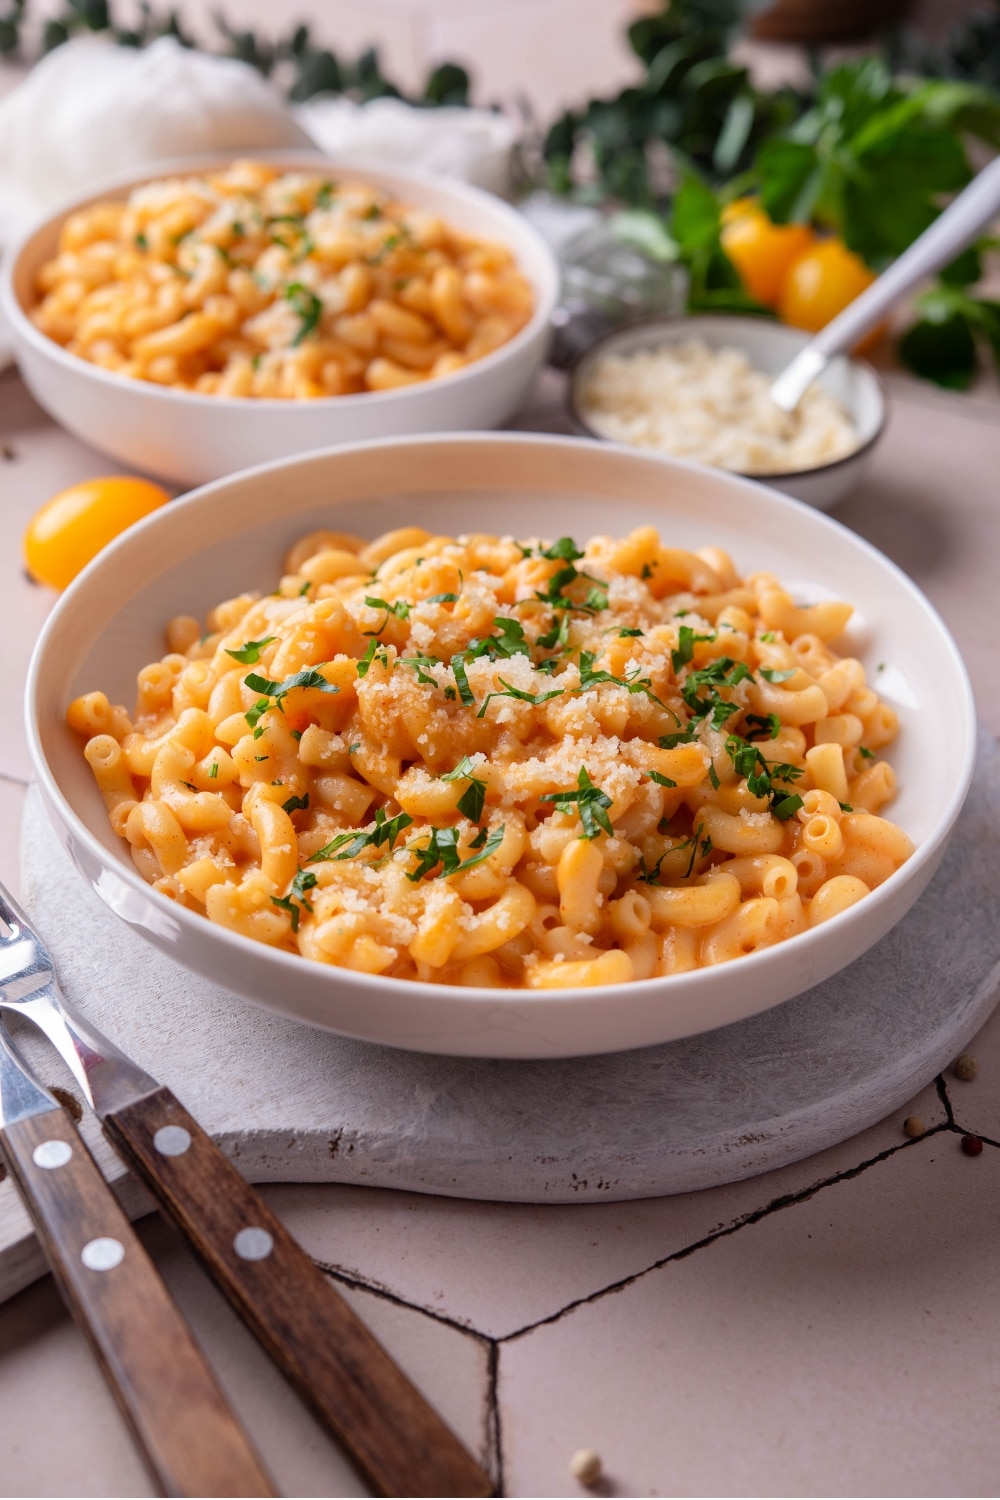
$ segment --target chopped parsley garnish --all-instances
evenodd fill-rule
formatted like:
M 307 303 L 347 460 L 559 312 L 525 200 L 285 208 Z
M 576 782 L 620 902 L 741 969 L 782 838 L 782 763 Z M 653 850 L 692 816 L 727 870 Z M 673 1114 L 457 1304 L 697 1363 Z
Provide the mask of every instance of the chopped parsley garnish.
M 665 775 L 654 770 L 647 772 L 649 779 L 661 786 L 671 789 L 676 788 L 677 783 Z
M 191 791 L 197 793 L 198 789 L 196 785 L 187 781 L 183 781 L 180 783 Z
M 322 209 L 328 208 L 332 203 L 335 191 L 334 183 L 326 181 L 321 184 L 316 196 L 315 202 L 315 206 Z
M 643 581 L 647 581 L 652 578 L 656 567 L 656 563 L 651 564 L 647 562 L 643 564 L 641 572 L 641 578 Z
M 839 806 L 842 812 L 847 813 L 853 813 L 854 809 L 853 806 L 844 802 L 839 802 Z
M 741 705 L 724 700 L 718 690 L 722 687 L 733 687 L 745 679 L 754 680 L 749 668 L 744 662 L 721 656 L 704 668 L 688 673 L 681 690 L 684 700 L 696 718 L 700 719 L 710 716 L 711 727 L 719 730 L 732 715 L 741 711 Z M 699 696 L 699 689 L 705 689 L 705 696 Z
M 859 746 L 859 753 L 863 759 L 870 760 L 876 759 L 875 753 L 871 750 L 864 746 Z
M 692 627 L 684 625 L 679 628 L 678 637 L 678 647 L 671 652 L 671 659 L 675 674 L 689 664 L 693 658 L 695 642 L 713 642 L 716 638 L 716 633 L 704 634 L 697 634 Z
M 708 772 L 710 782 L 714 790 L 718 790 L 720 786 L 720 781 L 713 762 L 709 761 Z
M 288 897 L 281 898 L 271 897 L 271 902 L 289 913 L 293 933 L 297 933 L 300 916 L 300 908 L 312 913 L 313 908 L 305 893 L 316 887 L 318 878 L 311 872 L 299 869 L 292 881 Z
M 651 679 L 647 676 L 641 676 L 641 667 L 637 667 L 625 677 L 617 677 L 603 670 L 593 668 L 594 654 L 583 651 L 580 655 L 580 692 L 604 682 L 625 688 L 631 694 L 643 691 L 651 700 L 664 707 L 660 699 L 653 693 Z
M 760 640 L 765 643 L 773 643 L 776 639 L 776 635 L 774 631 L 767 631 L 760 636 Z
M 476 701 L 467 679 L 464 654 L 458 653 L 452 658 L 451 666 L 461 702 L 467 707 L 475 706 Z M 486 711 L 484 702 L 483 711 Z M 479 716 L 482 717 L 482 710 Z
M 376 203 L 372 203 L 361 217 L 366 221 L 372 221 L 380 217 L 382 212 L 381 207 Z
M 575 541 L 571 538 L 564 536 L 547 548 L 539 550 L 539 556 L 551 560 L 560 560 L 568 562 L 574 562 L 584 557 L 584 552 L 577 548 Z
M 332 694 L 339 692 L 339 688 L 325 679 L 319 671 L 309 668 L 292 675 L 279 682 L 265 678 L 255 673 L 248 674 L 244 681 L 251 690 L 262 695 L 252 709 L 245 714 L 246 720 L 256 734 L 259 718 L 272 707 L 284 713 L 284 697 L 295 688 L 309 688 Z
M 289 814 L 299 810 L 307 810 L 309 806 L 309 794 L 306 793 L 301 797 L 293 795 L 285 801 L 282 805 L 284 811 Z
M 302 737 L 302 731 L 294 729 L 289 731 L 291 737 L 296 741 L 301 741 Z
M 678 745 L 690 743 L 697 741 L 697 734 L 695 728 L 689 728 L 659 737 L 658 743 L 661 748 L 670 749 L 674 748 Z
M 554 609 L 573 610 L 584 613 L 596 613 L 608 608 L 607 585 L 603 582 L 577 570 L 573 561 L 569 561 L 552 575 L 544 592 L 536 590 L 535 597 Z M 594 585 L 588 592 L 584 601 L 580 604 L 562 592 L 578 580 L 584 580 Z M 554 547 L 561 547 L 566 544 L 565 550 L 572 553 L 577 560 L 583 555 L 575 549 L 575 545 L 569 538 L 560 540 Z M 543 555 L 561 558 L 562 554 L 551 550 Z
M 621 628 L 618 632 L 618 638 L 642 637 L 644 633 L 641 629 L 634 627 Z
M 241 649 L 235 650 L 225 648 L 227 654 L 240 663 L 250 665 L 256 664 L 259 660 L 261 652 L 265 647 L 278 637 L 272 636 L 267 636 L 258 640 L 247 641 Z
M 776 739 L 781 729 L 781 723 L 778 715 L 771 713 L 765 716 L 750 714 L 746 715 L 746 724 L 752 728 L 746 736 L 748 741 Z
M 468 756 L 463 756 L 458 765 L 450 772 L 443 775 L 441 779 L 449 782 L 465 779 L 469 780 L 469 785 L 457 803 L 457 810 L 474 823 L 480 823 L 485 802 L 486 783 L 475 775 L 475 768 Z
M 507 696 L 536 706 L 563 693 L 564 689 L 555 689 L 548 692 L 534 694 L 517 688 L 508 683 L 505 679 L 499 678 L 503 687 L 503 691 L 498 690 L 488 693 L 476 717 L 483 718 L 490 702 L 493 698 Z
M 367 847 L 378 848 L 385 844 L 391 849 L 403 830 L 414 822 L 411 816 L 403 812 L 390 819 L 386 818 L 384 808 L 376 809 L 372 827 L 366 830 L 354 830 L 338 835 L 306 860 L 307 864 L 335 859 L 339 861 L 354 857 Z
M 308 594 L 312 584 L 311 580 L 306 580 L 301 586 L 298 592 L 298 597 L 302 597 Z
M 542 795 L 539 800 L 554 803 L 558 811 L 567 814 L 578 813 L 583 827 L 582 839 L 595 839 L 602 831 L 612 836 L 614 832 L 607 810 L 612 804 L 612 799 L 592 781 L 585 766 L 581 766 L 575 790 L 560 791 Z
M 290 916 L 292 932 L 297 934 L 298 930 L 301 908 L 289 897 L 279 897 L 271 896 L 270 900 L 275 906 L 287 911 Z
M 772 684 L 778 684 L 786 681 L 795 675 L 796 669 L 778 670 L 766 668 L 760 668 L 760 675 L 768 682 Z
M 552 627 L 549 631 L 538 636 L 537 644 L 544 649 L 556 649 L 562 652 L 567 647 L 570 622 L 569 613 L 564 611 L 560 616 L 556 616 Z
M 219 766 L 218 762 L 213 762 L 209 769 L 209 779 L 215 779 L 218 777 Z
M 379 645 L 376 639 L 372 637 L 364 656 L 356 663 L 356 671 L 359 678 L 365 677 L 373 661 L 377 659 L 383 667 L 388 667 L 388 658 L 386 646 Z
M 775 782 L 790 783 L 803 775 L 803 769 L 788 763 L 767 762 L 756 745 L 736 734 L 730 734 L 725 741 L 725 749 L 738 774 L 746 779 L 749 792 L 755 797 L 771 797 L 771 811 L 783 821 L 803 805 L 802 799 L 776 787 Z
M 148 249 L 148 240 L 146 234 L 141 231 L 135 235 L 135 244 L 140 250 L 145 251 Z
M 460 596 L 454 593 L 444 592 L 427 598 L 424 602 L 428 604 L 443 603 L 454 603 L 458 602 Z
M 413 606 L 407 601 L 400 599 L 391 603 L 377 596 L 365 596 L 364 602 L 370 608 L 387 611 L 385 618 L 374 632 L 365 632 L 366 635 L 379 635 L 384 630 L 390 616 L 403 621 L 408 619 Z
M 317 330 L 323 311 L 323 303 L 316 293 L 299 281 L 286 285 L 283 295 L 300 319 L 300 326 L 292 341 L 292 347 L 298 347 L 305 338 Z
M 416 855 L 418 864 L 413 872 L 407 872 L 407 879 L 415 883 L 427 874 L 434 878 L 449 877 L 476 866 L 490 857 L 500 846 L 504 838 L 505 826 L 501 824 L 484 838 L 487 831 L 483 829 L 472 846 L 477 851 L 472 857 L 462 861 L 458 849 L 459 829 L 431 827 L 429 842 L 423 847 L 415 843 L 407 846 L 408 851 Z
M 425 655 L 420 652 L 411 657 L 400 658 L 400 664 L 412 667 L 416 674 L 419 683 L 437 688 L 439 683 L 426 669 L 440 664 L 439 659 L 434 657 Z

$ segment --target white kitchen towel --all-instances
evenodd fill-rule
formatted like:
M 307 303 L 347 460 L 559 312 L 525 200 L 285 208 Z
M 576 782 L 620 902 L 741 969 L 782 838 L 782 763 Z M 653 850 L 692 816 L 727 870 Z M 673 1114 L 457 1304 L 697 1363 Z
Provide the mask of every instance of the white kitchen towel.
M 143 50 L 118 46 L 105 37 L 89 36 L 71 40 L 48 55 L 0 103 L 0 248 L 32 220 L 103 179 L 162 160 L 215 151 L 250 152 L 263 149 L 309 147 L 455 176 L 497 192 L 506 190 L 514 133 L 509 121 L 494 112 L 453 108 L 421 110 L 393 98 L 359 104 L 326 95 L 299 106 L 290 106 L 277 88 L 246 63 L 185 49 L 172 37 L 161 38 Z M 0 325 L 0 366 L 7 341 Z

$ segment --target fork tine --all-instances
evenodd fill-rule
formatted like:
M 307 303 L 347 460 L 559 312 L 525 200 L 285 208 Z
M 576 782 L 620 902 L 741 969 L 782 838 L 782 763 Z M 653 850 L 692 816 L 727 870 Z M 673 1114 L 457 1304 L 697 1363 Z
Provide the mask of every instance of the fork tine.
M 0 942 L 10 941 L 13 936 L 18 934 L 26 925 L 26 917 L 4 886 L 0 882 L 0 920 L 8 930 L 6 934 L 0 934 Z

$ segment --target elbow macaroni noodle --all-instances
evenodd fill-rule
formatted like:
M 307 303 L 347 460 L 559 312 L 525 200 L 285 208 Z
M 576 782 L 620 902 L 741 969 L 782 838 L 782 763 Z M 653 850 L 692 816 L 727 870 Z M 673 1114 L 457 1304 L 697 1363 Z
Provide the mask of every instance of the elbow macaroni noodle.
M 392 389 L 451 374 L 507 342 L 530 320 L 534 293 L 505 246 L 475 239 L 428 212 L 392 201 L 386 193 L 358 181 L 337 182 L 319 169 L 287 171 L 253 161 L 239 161 L 216 173 L 150 182 L 133 190 L 127 201 L 97 203 L 70 216 L 61 230 L 58 256 L 41 267 L 35 286 L 41 300 L 30 314 L 40 330 L 75 355 L 123 376 L 220 396 L 305 399 Z
M 136 715 L 90 691 L 68 708 L 112 820 L 142 876 L 167 896 L 236 932 L 326 963 L 393 977 L 465 985 L 548 988 L 652 979 L 738 958 L 828 921 L 889 877 L 913 850 L 907 834 L 879 814 L 896 789 L 892 768 L 878 754 L 897 732 L 896 714 L 868 688 L 861 662 L 831 650 L 852 609 L 834 601 L 799 607 L 771 574 L 739 578 L 729 557 L 714 547 L 693 553 L 664 545 L 654 529 L 549 545 L 481 534 L 452 539 L 409 526 L 367 542 L 344 533 L 315 532 L 292 547 L 276 594 L 245 594 L 216 606 L 206 627 L 183 615 L 168 622 L 166 656 L 139 671 Z

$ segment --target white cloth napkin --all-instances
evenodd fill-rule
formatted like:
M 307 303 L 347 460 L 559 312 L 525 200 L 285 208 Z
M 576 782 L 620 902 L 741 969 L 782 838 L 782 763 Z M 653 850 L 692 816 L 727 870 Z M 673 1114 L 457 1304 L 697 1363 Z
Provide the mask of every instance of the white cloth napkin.
M 506 189 L 514 134 L 509 120 L 492 112 L 454 108 L 420 110 L 392 98 L 362 104 L 326 95 L 295 108 L 250 65 L 187 49 L 168 36 L 141 50 L 118 46 L 106 39 L 92 36 L 74 39 L 49 54 L 0 103 L 0 248 L 35 218 L 105 178 L 163 160 L 219 150 L 237 153 L 270 148 L 310 147 L 455 176 L 501 194 Z M 0 322 L 0 366 L 7 362 L 9 347 Z

